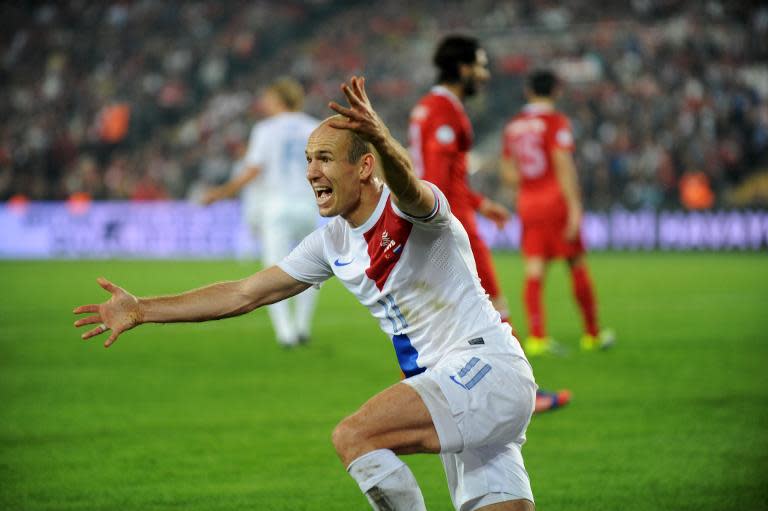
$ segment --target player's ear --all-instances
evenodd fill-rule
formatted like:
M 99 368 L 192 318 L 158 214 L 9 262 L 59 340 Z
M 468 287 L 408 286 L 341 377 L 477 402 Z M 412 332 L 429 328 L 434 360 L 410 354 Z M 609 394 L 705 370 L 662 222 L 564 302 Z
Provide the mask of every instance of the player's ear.
M 473 70 L 473 65 L 465 63 L 459 63 L 458 66 L 459 75 L 461 79 L 465 79 L 467 78 L 472 74 Z
M 367 153 L 362 156 L 360 162 L 359 173 L 361 180 L 366 181 L 370 180 L 374 173 L 376 166 L 376 159 L 373 153 Z

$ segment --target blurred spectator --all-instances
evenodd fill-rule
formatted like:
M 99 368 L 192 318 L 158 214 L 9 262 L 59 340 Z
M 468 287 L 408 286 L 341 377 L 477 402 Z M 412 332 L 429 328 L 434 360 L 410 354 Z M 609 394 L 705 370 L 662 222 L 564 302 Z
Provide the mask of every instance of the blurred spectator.
M 576 156 L 586 205 L 591 208 L 681 208 L 681 178 L 689 171 L 701 172 L 708 180 L 714 206 L 727 206 L 752 194 L 732 191 L 757 186 L 753 176 L 768 169 L 768 7 L 749 2 L 648 0 L 603 4 L 582 0 L 560 4 L 535 0 L 420 0 L 408 3 L 380 2 L 372 12 L 369 2 L 320 0 L 168 3 L 157 0 L 62 1 L 58 2 L 4 2 L 0 7 L 4 28 L 0 33 L 0 72 L 5 88 L 0 101 L 0 201 L 20 193 L 32 199 L 63 199 L 75 192 L 85 192 L 95 199 L 143 197 L 187 197 L 193 189 L 222 180 L 235 156 L 235 146 L 246 141 L 253 114 L 251 106 L 261 87 L 282 73 L 299 77 L 308 90 L 307 111 L 324 118 L 329 97 L 339 99 L 339 82 L 361 71 L 374 78 L 373 101 L 396 136 L 405 141 L 409 107 L 434 81 L 429 64 L 434 40 L 446 32 L 465 31 L 481 37 L 490 51 L 496 73 L 486 94 L 468 107 L 476 130 L 479 160 L 499 153 L 493 146 L 504 120 L 522 104 L 521 80 L 533 65 L 554 67 L 567 83 L 561 107 L 573 120 L 578 150 Z M 474 185 L 493 196 L 495 162 L 483 162 L 473 178 Z

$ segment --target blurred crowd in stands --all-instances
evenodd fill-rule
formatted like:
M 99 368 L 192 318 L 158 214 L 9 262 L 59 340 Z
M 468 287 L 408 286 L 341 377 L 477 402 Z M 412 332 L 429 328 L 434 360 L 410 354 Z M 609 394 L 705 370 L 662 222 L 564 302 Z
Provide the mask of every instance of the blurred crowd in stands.
M 490 52 L 493 77 L 486 91 L 468 105 L 476 133 L 473 184 L 499 198 L 496 164 L 503 123 L 523 105 L 522 86 L 526 73 L 536 67 L 552 67 L 566 83 L 559 107 L 572 118 L 577 144 L 577 161 L 586 203 L 589 208 L 709 208 L 768 205 L 768 8 L 756 2 L 641 0 L 603 5 L 587 0 L 563 3 L 546 0 L 503 1 L 499 0 L 384 2 L 313 0 L 191 2 L 70 0 L 63 2 L 2 3 L 0 126 L 0 200 L 58 200 L 76 196 L 106 199 L 196 198 L 204 187 L 223 181 L 244 149 L 252 123 L 260 117 L 257 99 L 262 88 L 279 75 L 293 75 L 308 87 L 307 111 L 324 118 L 328 99 L 340 99 L 339 83 L 354 72 L 367 75 L 374 104 L 400 140 L 405 141 L 409 110 L 432 83 L 431 51 L 440 36 L 456 30 L 480 37 Z

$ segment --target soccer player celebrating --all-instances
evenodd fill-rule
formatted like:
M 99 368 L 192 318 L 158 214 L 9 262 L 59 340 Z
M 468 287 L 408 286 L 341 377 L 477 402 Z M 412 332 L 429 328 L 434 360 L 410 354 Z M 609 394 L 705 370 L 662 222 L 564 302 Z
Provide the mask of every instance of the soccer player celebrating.
M 86 339 L 112 330 L 104 345 L 111 346 L 124 331 L 143 323 L 213 320 L 238 315 L 287 298 L 336 276 L 378 320 L 381 328 L 391 337 L 399 364 L 407 378 L 378 393 L 335 427 L 332 439 L 339 457 L 375 510 L 425 510 L 425 503 L 413 474 L 397 455 L 415 453 L 440 453 L 455 509 L 534 510 L 529 480 L 520 453 L 533 408 L 536 385 L 529 365 L 508 324 L 502 322 L 479 284 L 466 233 L 452 213 L 443 192 L 416 177 L 406 150 L 392 137 L 367 98 L 363 79 L 355 77 L 341 86 L 349 105 L 329 104 L 339 114 L 324 121 L 311 135 L 306 147 L 307 173 L 321 215 L 336 218 L 304 239 L 300 245 L 278 264 L 239 281 L 221 282 L 174 296 L 138 298 L 102 278 L 98 283 L 113 295 L 108 302 L 77 307 L 75 313 L 94 313 L 75 322 L 76 326 L 99 324 L 82 336 Z
M 609 330 L 599 331 L 595 296 L 585 260 L 585 251 L 580 232 L 583 209 L 572 154 L 574 143 L 568 119 L 553 107 L 558 88 L 557 78 L 551 71 L 541 70 L 531 74 L 527 81 L 526 94 L 528 105 L 506 125 L 503 135 L 502 175 L 507 183 L 517 190 L 517 207 L 522 226 L 522 247 L 525 269 L 524 299 L 529 327 L 529 336 L 524 343 L 525 352 L 531 357 L 555 350 L 554 342 L 546 335 L 542 297 L 542 284 L 548 263 L 555 258 L 565 258 L 571 271 L 573 292 L 583 317 L 585 331 L 580 343 L 582 349 L 588 351 L 610 347 L 615 338 Z
M 495 273 L 490 250 L 478 233 L 476 222 L 476 212 L 492 220 L 501 228 L 510 216 L 506 208 L 471 189 L 467 181 L 468 154 L 472 146 L 473 136 L 471 124 L 462 104 L 463 100 L 474 95 L 480 86 L 489 80 L 488 57 L 476 38 L 460 35 L 452 35 L 443 39 L 438 45 L 433 58 L 438 73 L 437 84 L 419 102 L 411 113 L 409 132 L 410 150 L 417 174 L 435 185 L 445 194 L 453 213 L 467 231 L 480 282 L 503 321 L 509 322 L 508 304 L 502 293 Z M 562 407 L 570 401 L 571 395 L 567 390 L 552 392 L 538 390 L 535 410 L 538 413 Z
M 289 78 L 281 78 L 272 83 L 262 95 L 261 104 L 268 117 L 253 127 L 245 156 L 235 168 L 235 173 L 229 181 L 207 191 L 202 201 L 205 205 L 241 193 L 244 217 L 253 234 L 258 236 L 262 243 L 262 261 L 265 266 L 275 265 L 302 239 L 316 228 L 318 217 L 310 188 L 306 182 L 304 149 L 309 135 L 319 124 L 318 120 L 300 111 L 303 104 L 303 89 L 299 83 Z M 305 343 L 309 340 L 311 322 L 318 290 L 310 288 L 295 298 L 270 305 L 268 311 L 279 343 L 286 348 Z

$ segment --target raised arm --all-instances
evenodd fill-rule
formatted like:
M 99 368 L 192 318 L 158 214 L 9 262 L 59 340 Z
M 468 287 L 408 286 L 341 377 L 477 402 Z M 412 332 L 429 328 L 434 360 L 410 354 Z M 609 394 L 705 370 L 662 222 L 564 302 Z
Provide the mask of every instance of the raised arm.
M 307 289 L 311 285 L 294 279 L 275 265 L 241 280 L 220 282 L 175 295 L 139 298 L 103 278 L 97 279 L 98 284 L 113 296 L 104 303 L 79 306 L 74 309 L 75 314 L 90 313 L 94 314 L 78 320 L 73 324 L 77 327 L 92 324 L 100 324 L 82 335 L 85 340 L 111 330 L 110 335 L 103 346 L 108 347 L 124 332 L 144 323 L 198 322 L 221 319 L 244 314 L 264 305 L 271 304 L 295 295 Z
M 391 191 L 396 206 L 402 211 L 410 215 L 418 217 L 430 214 L 435 206 L 435 195 L 428 185 L 415 175 L 408 151 L 395 139 L 373 108 L 364 88 L 364 78 L 353 76 L 348 83 L 341 84 L 341 88 L 345 95 L 349 104 L 349 109 L 332 101 L 328 107 L 347 118 L 330 120 L 329 125 L 338 129 L 351 129 L 374 146 L 380 156 L 383 177 Z

